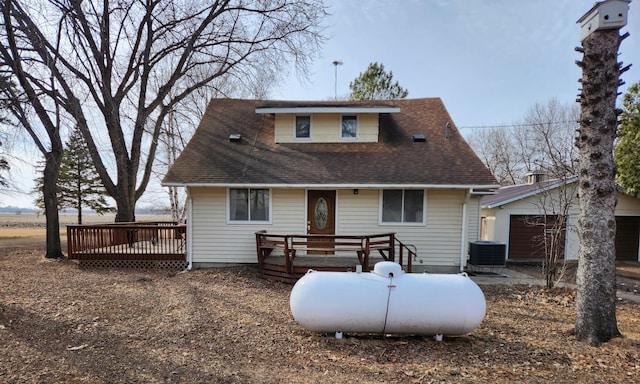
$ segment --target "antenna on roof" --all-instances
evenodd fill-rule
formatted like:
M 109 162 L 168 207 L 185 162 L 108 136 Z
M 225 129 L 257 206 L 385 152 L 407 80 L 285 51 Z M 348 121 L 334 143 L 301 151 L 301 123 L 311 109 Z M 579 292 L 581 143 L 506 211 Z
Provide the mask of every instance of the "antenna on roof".
M 342 65 L 343 63 L 343 62 L 339 60 L 336 60 L 331 63 L 333 64 L 335 68 L 334 85 L 334 99 L 337 100 L 337 71 L 338 65 Z

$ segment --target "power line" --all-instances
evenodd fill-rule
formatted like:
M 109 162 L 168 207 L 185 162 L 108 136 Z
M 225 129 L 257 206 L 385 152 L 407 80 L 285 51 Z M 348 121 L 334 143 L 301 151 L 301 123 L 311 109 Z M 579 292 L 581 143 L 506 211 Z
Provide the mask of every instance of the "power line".
M 556 124 L 577 123 L 575 120 L 567 120 L 563 121 L 555 121 L 536 123 L 519 124 L 497 125 L 489 125 L 467 126 L 463 126 L 457 128 L 459 129 L 476 129 L 495 128 L 528 127 L 532 127 L 542 125 Z

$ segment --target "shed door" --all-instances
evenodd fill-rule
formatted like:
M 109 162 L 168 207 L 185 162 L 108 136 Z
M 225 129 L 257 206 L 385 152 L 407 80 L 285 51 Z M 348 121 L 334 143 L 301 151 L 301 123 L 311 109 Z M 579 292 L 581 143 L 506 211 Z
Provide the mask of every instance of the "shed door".
M 547 215 L 545 224 L 545 217 L 537 215 L 510 215 L 510 222 L 508 252 L 508 259 L 515 260 L 543 260 L 545 256 L 545 241 L 550 243 L 555 234 L 554 225 L 558 218 L 557 216 Z M 556 242 L 559 246 L 560 258 L 564 259 L 565 231 L 564 225 L 560 230 L 559 236 Z
M 621 261 L 639 261 L 638 253 L 639 249 L 640 223 L 640 217 L 634 216 L 617 216 L 616 219 L 616 227 L 617 225 L 615 242 L 616 252 L 616 260 Z

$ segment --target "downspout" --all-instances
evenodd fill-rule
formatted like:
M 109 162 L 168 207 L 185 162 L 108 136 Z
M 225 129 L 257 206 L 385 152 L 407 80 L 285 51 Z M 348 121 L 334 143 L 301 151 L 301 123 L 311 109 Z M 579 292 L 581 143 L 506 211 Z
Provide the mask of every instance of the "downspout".
M 187 257 L 188 265 L 186 271 L 191 271 L 193 267 L 192 248 L 192 228 L 193 216 L 192 214 L 193 210 L 192 197 L 191 199 L 189 188 L 186 188 L 187 197 L 186 201 L 187 205 L 187 220 L 186 243 Z
M 466 191 L 465 197 L 462 204 L 462 223 L 461 228 L 460 251 L 460 272 L 464 272 L 464 267 L 466 260 L 466 251 L 465 253 L 466 248 L 467 236 L 466 234 L 467 230 L 467 202 L 469 201 L 470 195 L 471 190 L 470 189 Z

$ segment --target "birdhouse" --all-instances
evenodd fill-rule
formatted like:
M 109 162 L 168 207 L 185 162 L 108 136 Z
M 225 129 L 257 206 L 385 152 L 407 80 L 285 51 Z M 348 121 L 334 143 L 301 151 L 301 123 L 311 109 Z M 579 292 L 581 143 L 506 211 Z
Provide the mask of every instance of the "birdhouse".
M 627 17 L 630 0 L 606 0 L 597 3 L 584 15 L 577 21 L 581 27 L 581 40 L 583 40 L 589 35 L 597 30 L 614 29 L 619 29 L 623 27 L 627 24 Z

